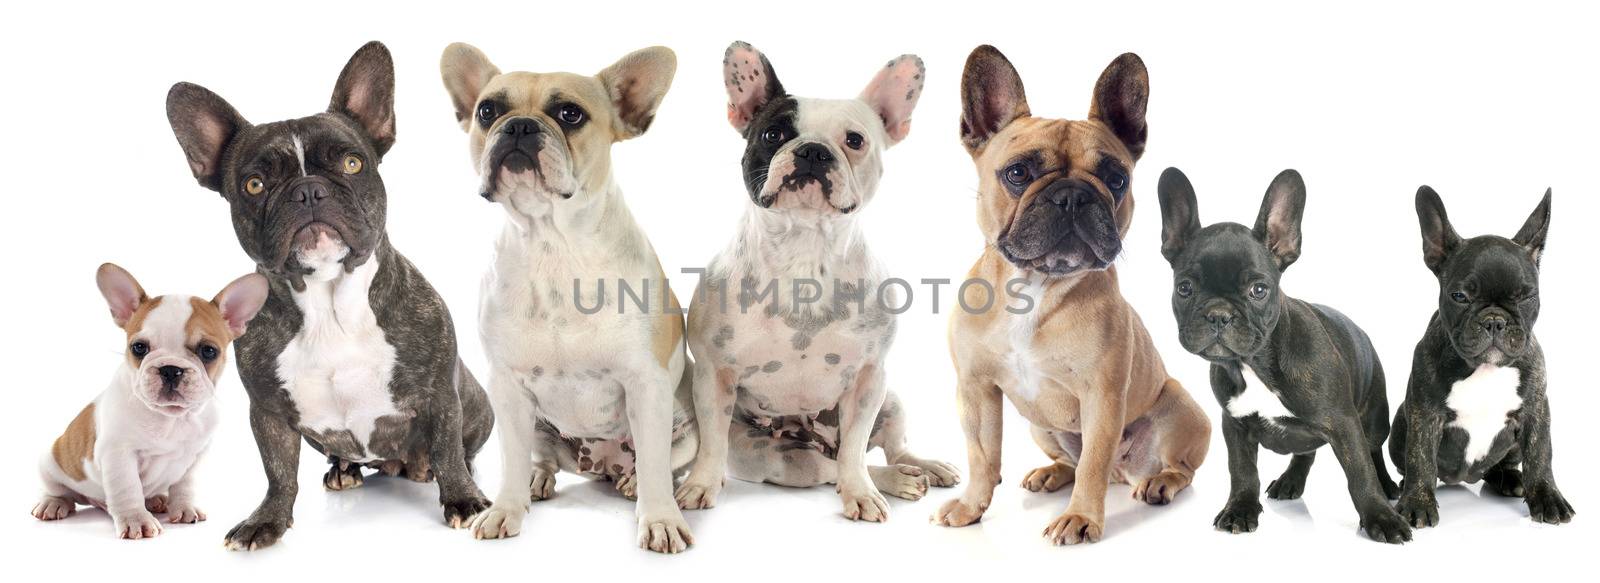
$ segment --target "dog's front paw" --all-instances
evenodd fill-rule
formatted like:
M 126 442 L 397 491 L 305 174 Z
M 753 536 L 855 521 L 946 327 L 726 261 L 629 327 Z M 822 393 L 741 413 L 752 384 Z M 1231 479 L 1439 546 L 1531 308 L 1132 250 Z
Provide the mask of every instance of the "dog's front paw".
M 530 497 L 531 501 L 539 501 L 548 499 L 555 496 L 556 481 L 556 473 L 540 467 L 535 467 L 530 484 Z
M 1419 494 L 1408 493 L 1403 494 L 1396 506 L 1396 511 L 1403 522 L 1415 528 L 1424 528 L 1436 526 L 1439 522 L 1439 513 L 1437 501 L 1432 491 Z
M 687 549 L 694 541 L 692 534 L 680 511 L 676 508 L 671 508 L 671 511 L 658 514 L 648 513 L 640 517 L 638 525 L 638 543 L 640 548 L 662 553 L 678 553 Z
M 682 509 L 708 509 L 714 507 L 716 503 L 723 485 L 722 480 L 698 480 L 692 476 L 676 490 L 675 496 L 678 506 Z
M 1103 517 L 1094 517 L 1086 514 L 1068 511 L 1051 522 L 1043 531 L 1043 537 L 1056 546 L 1098 542 L 1103 534 Z
M 870 487 L 840 487 L 840 495 L 843 506 L 843 516 L 851 520 L 874 522 L 885 522 L 888 518 L 888 504 L 885 498 L 876 490 Z
M 1525 500 L 1530 512 L 1530 517 L 1533 521 L 1548 524 L 1561 524 L 1570 522 L 1575 515 L 1575 510 L 1553 484 L 1537 484 L 1528 489 L 1525 496 Z
M 495 504 L 473 517 L 470 522 L 470 528 L 475 539 L 482 540 L 508 538 L 520 535 L 520 529 L 526 513 L 524 508 L 505 505 Z
M 1525 492 L 1522 473 L 1519 469 L 1497 469 L 1489 471 L 1484 477 L 1484 489 L 1499 495 L 1509 497 L 1524 497 Z
M 180 501 L 168 505 L 166 514 L 168 523 L 177 524 L 193 524 L 207 520 L 206 514 L 200 509 L 195 506 L 192 502 Z
M 136 511 L 123 513 L 114 517 L 114 525 L 119 538 L 132 540 L 153 538 L 161 534 L 162 526 L 155 516 L 147 510 L 141 508 Z
M 1364 512 L 1361 518 L 1361 527 L 1373 541 L 1398 544 L 1412 540 L 1412 529 L 1402 517 L 1386 505 L 1380 505 L 1370 511 Z
M 1214 528 L 1218 530 L 1235 534 L 1254 532 L 1258 528 L 1260 515 L 1263 509 L 1258 500 L 1250 499 L 1237 499 L 1230 501 L 1214 519 Z
M 987 504 L 970 504 L 960 497 L 946 501 L 941 507 L 930 519 L 934 524 L 951 527 L 963 527 L 977 522 L 987 509 Z
M 51 521 L 65 518 L 75 513 L 76 509 L 75 503 L 64 498 L 53 496 L 44 496 L 32 510 L 32 515 L 40 521 Z
M 1075 478 L 1075 468 L 1057 462 L 1052 464 L 1031 470 L 1022 480 L 1021 485 L 1024 489 L 1033 492 L 1054 492 L 1065 486 L 1074 482 Z
M 243 550 L 258 550 L 271 546 L 280 540 L 292 523 L 290 520 L 259 519 L 252 517 L 230 529 L 225 538 L 225 548 L 236 551 Z
M 468 527 L 472 518 L 490 507 L 490 501 L 480 495 L 473 495 L 462 499 L 443 503 L 443 514 L 445 523 L 451 527 L 456 529 Z

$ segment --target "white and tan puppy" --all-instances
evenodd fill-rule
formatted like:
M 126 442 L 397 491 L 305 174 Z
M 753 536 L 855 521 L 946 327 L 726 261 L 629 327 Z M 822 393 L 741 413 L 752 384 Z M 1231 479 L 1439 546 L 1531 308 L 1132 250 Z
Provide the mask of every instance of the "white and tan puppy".
M 558 469 L 615 482 L 618 492 L 637 500 L 638 543 L 655 552 L 680 552 L 693 543 L 690 530 L 673 499 L 673 472 L 693 459 L 697 438 L 688 384 L 682 311 L 669 289 L 654 250 L 628 210 L 611 169 L 611 144 L 645 133 L 675 74 L 676 60 L 673 51 L 657 46 L 632 53 L 594 76 L 559 73 L 500 72 L 479 49 L 460 43 L 447 47 L 440 62 L 443 78 L 482 180 L 478 194 L 506 209 L 508 221 L 496 245 L 492 267 L 483 280 L 480 313 L 482 337 L 491 366 L 490 395 L 500 426 L 505 478 L 493 506 L 475 519 L 471 528 L 479 539 L 518 535 L 530 500 L 552 497 Z
M 241 334 L 266 299 L 267 281 L 259 274 L 246 275 L 229 284 L 209 302 L 192 296 L 172 295 L 149 298 L 133 276 L 114 264 L 103 264 L 97 274 L 97 283 L 109 306 L 115 323 L 126 331 L 125 355 L 106 390 L 77 415 L 39 462 L 45 493 L 31 513 L 45 522 L 71 516 L 79 503 L 103 508 L 112 516 L 118 537 L 129 539 L 151 538 L 163 532 L 155 514 L 165 513 L 170 523 L 194 523 L 207 518 L 195 505 L 193 477 L 196 463 L 208 445 L 217 421 L 217 411 L 211 404 L 216 384 L 225 368 L 227 346 Z
M 790 96 L 780 84 L 768 59 L 747 43 L 733 43 L 724 57 L 724 80 L 729 98 L 729 121 L 748 140 L 742 168 L 750 204 L 731 246 L 712 260 L 690 307 L 690 344 L 694 354 L 694 398 L 704 431 L 695 465 L 676 497 L 684 509 L 714 506 L 728 468 L 737 479 L 798 487 L 837 483 L 847 518 L 871 521 L 885 521 L 888 507 L 880 492 L 911 500 L 922 498 L 929 486 L 955 485 L 959 475 L 949 464 L 917 458 L 906 449 L 904 411 L 885 385 L 884 360 L 895 333 L 896 287 L 881 287 L 888 274 L 869 251 L 856 222 L 857 212 L 873 197 L 882 173 L 882 152 L 905 138 L 924 82 L 923 61 L 911 54 L 888 61 L 856 99 L 811 99 Z M 869 467 L 865 456 L 870 447 L 883 447 L 888 465 Z

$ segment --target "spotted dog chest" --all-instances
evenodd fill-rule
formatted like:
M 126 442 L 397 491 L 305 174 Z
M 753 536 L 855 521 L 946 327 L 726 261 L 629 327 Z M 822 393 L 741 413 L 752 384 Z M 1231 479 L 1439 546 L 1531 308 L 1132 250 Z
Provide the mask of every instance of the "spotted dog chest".
M 1518 392 L 1521 381 L 1521 371 L 1517 368 L 1482 365 L 1466 378 L 1453 383 L 1444 404 L 1454 415 L 1447 426 L 1464 431 L 1465 437 L 1463 459 L 1469 466 L 1489 456 L 1499 434 L 1507 427 L 1510 415 L 1522 407 L 1522 399 Z
M 377 323 L 367 295 L 378 262 L 374 258 L 356 270 L 331 281 L 308 281 L 306 290 L 292 295 L 303 316 L 302 327 L 277 357 L 277 375 L 299 416 L 299 429 L 328 454 L 359 463 L 398 457 L 413 414 L 398 410 L 389 387 L 396 360 L 396 350 Z
M 830 310 L 821 308 L 779 315 L 753 309 L 747 314 L 737 314 L 737 307 L 720 322 L 711 341 L 717 368 L 738 387 L 737 407 L 759 416 L 814 415 L 835 407 L 843 394 L 851 389 L 863 367 L 879 363 L 892 340 L 894 324 L 891 314 L 874 309 L 870 304 L 860 311 L 852 304 Z

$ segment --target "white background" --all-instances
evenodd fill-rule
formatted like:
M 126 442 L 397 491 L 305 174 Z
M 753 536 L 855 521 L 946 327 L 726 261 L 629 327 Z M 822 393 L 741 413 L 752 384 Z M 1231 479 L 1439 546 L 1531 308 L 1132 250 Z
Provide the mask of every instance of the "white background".
M 0 485 L 0 540 L 11 564 L 66 576 L 208 577 L 498 575 L 521 578 L 655 574 L 730 579 L 848 578 L 869 572 L 915 577 L 1008 567 L 1017 576 L 1173 575 L 1204 578 L 1292 570 L 1298 577 L 1569 572 L 1596 543 L 1595 444 L 1591 283 L 1597 120 L 1595 13 L 1517 5 L 1355 6 L 1328 12 L 1269 4 L 1228 9 L 1093 2 L 841 5 L 816 2 L 689 5 L 465 1 L 432 12 L 334 2 L 293 8 L 284 2 L 158 8 L 141 3 L 6 9 L 0 32 L 6 89 L 1 93 L 4 275 L 0 366 L 7 378 L 2 430 L 14 465 Z M 442 526 L 434 486 L 374 478 L 358 491 L 326 494 L 318 485 L 324 466 L 307 447 L 294 528 L 277 548 L 253 554 L 226 553 L 221 536 L 256 505 L 266 486 L 246 423 L 246 398 L 232 371 L 220 390 L 224 421 L 203 471 L 199 498 L 212 520 L 141 542 L 116 541 L 105 513 L 85 510 L 64 523 L 38 524 L 26 513 L 37 497 L 34 461 L 117 366 L 121 341 L 91 280 L 104 260 L 126 266 L 153 293 L 210 294 L 252 266 L 236 244 L 223 200 L 194 183 L 164 117 L 163 98 L 173 81 L 194 81 L 217 91 L 254 122 L 302 116 L 322 109 L 349 54 L 370 38 L 386 41 L 398 62 L 398 143 L 384 161 L 393 241 L 428 276 L 453 309 L 465 360 L 480 376 L 486 369 L 476 331 L 477 285 L 504 213 L 478 198 L 465 144 L 436 71 L 439 52 L 450 41 L 474 42 L 503 69 L 596 71 L 636 47 L 665 43 L 680 57 L 677 79 L 648 134 L 614 149 L 616 176 L 669 273 L 706 263 L 729 239 L 748 201 L 737 176 L 743 143 L 726 124 L 719 62 L 729 41 L 746 39 L 768 54 L 789 91 L 818 98 L 855 96 L 886 59 L 911 51 L 925 58 L 929 78 L 908 140 L 888 153 L 880 194 L 861 219 L 877 254 L 903 279 L 962 278 L 983 245 L 975 224 L 975 175 L 956 137 L 960 67 L 977 43 L 997 44 L 1021 70 L 1035 114 L 1082 118 L 1101 68 L 1122 51 L 1139 52 L 1151 71 L 1150 142 L 1132 183 L 1138 208 L 1120 269 L 1123 292 L 1143 316 L 1170 368 L 1215 420 L 1204 362 L 1179 348 L 1168 303 L 1171 271 L 1160 255 L 1155 179 L 1167 165 L 1182 167 L 1197 186 L 1203 222 L 1252 221 L 1267 182 L 1282 168 L 1298 168 L 1309 184 L 1304 253 L 1284 279 L 1288 294 L 1336 306 L 1369 331 L 1389 372 L 1391 407 L 1402 399 L 1411 350 L 1433 308 L 1437 284 L 1422 263 L 1412 194 L 1424 182 L 1439 189 L 1461 234 L 1513 234 L 1547 186 L 1555 189 L 1538 333 L 1547 352 L 1558 482 L 1581 514 L 1566 527 L 1533 525 L 1522 502 L 1480 495 L 1478 486 L 1441 489 L 1442 523 L 1400 548 L 1371 543 L 1361 535 L 1336 462 L 1321 455 L 1303 501 L 1267 502 L 1258 533 L 1233 537 L 1210 529 L 1226 494 L 1227 474 L 1220 432 L 1194 486 L 1168 507 L 1150 508 L 1111 488 L 1104 542 L 1079 548 L 1050 548 L 1038 533 L 1066 504 L 1067 494 L 1029 495 L 1017 486 L 1026 470 L 1044 462 L 1018 417 L 1008 417 L 1004 483 L 983 523 L 957 531 L 930 526 L 926 518 L 956 491 L 940 489 L 918 503 L 893 502 L 887 525 L 847 523 L 831 489 L 794 490 L 732 482 L 716 509 L 687 514 L 699 543 L 685 555 L 664 558 L 635 549 L 632 505 L 601 485 L 563 474 L 556 499 L 534 506 L 521 538 L 485 543 Z M 910 411 L 915 450 L 966 467 L 944 331 L 953 296 L 945 289 L 938 316 L 922 287 L 889 359 L 889 378 Z M 491 439 L 476 479 L 493 491 L 500 463 Z M 1263 484 L 1282 470 L 1287 457 L 1262 454 Z M 673 277 L 683 297 L 695 280 Z

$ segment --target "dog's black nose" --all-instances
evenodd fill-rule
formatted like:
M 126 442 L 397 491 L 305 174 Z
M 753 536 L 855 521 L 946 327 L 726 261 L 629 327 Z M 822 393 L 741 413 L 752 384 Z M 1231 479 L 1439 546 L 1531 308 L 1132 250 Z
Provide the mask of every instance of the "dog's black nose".
M 1083 208 L 1095 202 L 1097 195 L 1093 190 L 1086 186 L 1074 182 L 1070 182 L 1050 189 L 1043 196 L 1053 204 L 1070 209 L 1075 208 Z
M 518 118 L 506 122 L 502 127 L 501 132 L 509 136 L 526 136 L 536 134 L 540 132 L 539 124 L 528 118 Z
M 820 144 L 812 142 L 803 144 L 797 147 L 794 151 L 794 157 L 798 159 L 814 161 L 815 162 L 831 162 L 834 158 L 828 148 Z
M 164 388 L 170 389 L 176 386 L 185 373 L 183 368 L 177 366 L 167 365 L 158 368 L 158 373 L 162 379 Z
M 314 206 L 331 195 L 327 187 L 321 180 L 310 180 L 295 185 L 290 192 L 290 199 L 294 202 L 302 203 L 308 206 Z
M 1499 335 L 1503 333 L 1507 325 L 1506 319 L 1502 316 L 1494 315 L 1483 319 L 1480 323 L 1486 332 L 1495 335 Z
M 1231 310 L 1224 308 L 1215 308 L 1206 312 L 1206 320 L 1211 323 L 1214 328 L 1220 328 L 1226 326 L 1234 319 L 1234 315 Z

